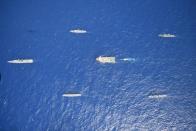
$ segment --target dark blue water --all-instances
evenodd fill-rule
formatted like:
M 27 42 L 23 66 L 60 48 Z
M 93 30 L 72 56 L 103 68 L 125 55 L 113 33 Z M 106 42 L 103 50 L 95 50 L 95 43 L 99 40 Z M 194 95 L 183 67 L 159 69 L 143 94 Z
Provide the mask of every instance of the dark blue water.
M 119 0 L 51 0 L 44 1 L 36 0 L 1 0 L 0 5 L 0 69 L 1 76 L 0 89 L 0 131 L 102 131 L 113 131 L 166 130 L 188 130 L 192 131 L 196 129 L 196 20 L 196 2 L 193 0 Z M 114 56 L 118 59 L 129 57 L 134 58 L 137 60 L 131 63 L 127 62 L 119 61 L 115 64 L 100 64 L 95 60 L 99 55 L 110 56 Z M 35 62 L 32 64 L 8 64 L 7 61 L 18 58 L 32 58 Z M 67 92 L 74 92 L 81 93 L 82 97 L 68 98 L 61 96 Z M 78 28 L 84 29 L 89 32 L 85 34 L 73 34 L 68 31 Z M 168 97 L 161 99 L 150 99 L 149 96 L 154 94 L 164 94 Z M 177 38 L 161 38 L 157 36 L 163 33 L 175 34 Z

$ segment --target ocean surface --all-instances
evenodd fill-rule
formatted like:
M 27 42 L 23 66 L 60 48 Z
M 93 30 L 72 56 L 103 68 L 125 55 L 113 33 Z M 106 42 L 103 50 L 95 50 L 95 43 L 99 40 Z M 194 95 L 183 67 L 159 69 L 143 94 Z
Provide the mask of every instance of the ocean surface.
M 196 131 L 196 12 L 196 0 L 56 0 L 0 0 L 0 72 L 1 76 L 0 83 L 0 131 L 142 131 L 144 130 L 155 131 L 165 130 L 170 131 Z M 117 62 L 114 64 L 102 64 L 95 60 L 100 56 L 115 56 Z M 16 59 L 34 59 L 34 64 L 11 64 L 6 61 Z M 69 93 L 80 93 L 81 97 L 63 97 L 62 94 Z M 87 33 L 80 34 L 69 32 L 76 29 L 81 29 L 87 31 Z M 159 34 L 172 34 L 176 36 L 172 38 L 159 37 Z M 132 58 L 136 61 L 123 61 L 124 58 Z

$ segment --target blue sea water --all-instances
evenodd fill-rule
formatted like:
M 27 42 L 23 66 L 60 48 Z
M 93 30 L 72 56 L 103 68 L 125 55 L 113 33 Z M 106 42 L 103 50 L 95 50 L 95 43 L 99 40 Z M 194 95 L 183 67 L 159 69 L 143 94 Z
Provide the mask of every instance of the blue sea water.
M 0 131 L 122 131 L 161 130 L 176 131 L 185 130 L 196 131 L 196 22 L 196 2 L 192 0 L 106 0 L 49 0 L 45 1 L 35 0 L 0 0 L 0 71 L 1 75 L 0 88 Z M 114 56 L 118 59 L 116 64 L 102 64 L 95 61 L 97 56 Z M 35 62 L 32 64 L 8 64 L 7 61 L 18 58 L 32 58 Z M 61 95 L 67 92 L 72 92 L 81 93 L 82 97 L 66 98 Z M 85 34 L 73 34 L 68 31 L 79 28 L 89 31 Z M 150 99 L 148 95 L 161 94 L 167 95 L 167 98 L 154 99 Z M 163 38 L 157 36 L 164 33 L 176 34 L 176 38 Z M 135 58 L 135 62 L 124 62 L 119 59 L 128 58 Z

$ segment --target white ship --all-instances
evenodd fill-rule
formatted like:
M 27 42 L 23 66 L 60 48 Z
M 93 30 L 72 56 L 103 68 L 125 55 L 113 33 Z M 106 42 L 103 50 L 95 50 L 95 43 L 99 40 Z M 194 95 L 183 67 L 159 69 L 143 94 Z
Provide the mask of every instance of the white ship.
M 172 34 L 160 34 L 157 36 L 161 37 L 166 38 L 175 38 L 176 36 Z
M 168 96 L 166 95 L 162 94 L 164 95 L 152 95 L 148 96 L 148 98 L 155 99 L 166 98 Z
M 15 59 L 17 60 L 12 60 L 8 61 L 8 63 L 17 64 L 30 64 L 34 62 L 33 59 Z
M 80 34 L 88 33 L 86 32 L 88 31 L 81 29 L 73 29 L 75 30 L 70 30 L 71 33 Z
M 79 93 L 66 93 L 61 96 L 65 97 L 78 97 L 83 96 Z
M 96 58 L 97 61 L 101 63 L 112 63 L 112 64 L 116 63 L 116 61 L 115 57 L 106 57 L 100 56 Z

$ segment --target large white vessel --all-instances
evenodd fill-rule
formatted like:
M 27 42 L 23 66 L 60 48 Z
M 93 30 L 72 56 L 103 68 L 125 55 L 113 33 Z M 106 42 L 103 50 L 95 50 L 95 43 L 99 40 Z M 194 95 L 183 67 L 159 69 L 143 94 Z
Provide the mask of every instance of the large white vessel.
M 172 34 L 160 34 L 157 36 L 161 37 L 166 38 L 175 38 L 176 36 Z
M 65 97 L 78 97 L 83 96 L 79 93 L 66 93 L 61 96 Z
M 8 63 L 17 64 L 30 64 L 34 62 L 33 59 L 15 59 L 17 60 L 12 60 L 8 61 Z
M 96 58 L 97 61 L 101 63 L 112 63 L 112 64 L 116 63 L 116 61 L 115 57 L 108 57 L 100 56 Z

